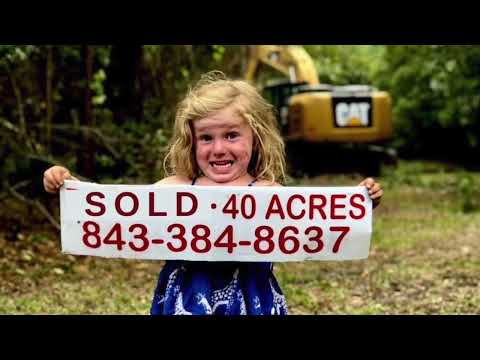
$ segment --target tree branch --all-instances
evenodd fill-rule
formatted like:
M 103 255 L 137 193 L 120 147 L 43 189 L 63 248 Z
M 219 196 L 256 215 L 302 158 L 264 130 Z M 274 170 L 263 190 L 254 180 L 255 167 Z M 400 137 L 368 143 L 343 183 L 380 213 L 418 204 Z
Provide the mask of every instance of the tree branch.
M 22 97 L 20 89 L 17 83 L 14 75 L 9 66 L 7 66 L 7 73 L 10 80 L 13 91 L 17 102 L 18 114 L 19 118 L 20 130 L 21 134 L 24 135 L 26 134 L 26 121 L 24 111 L 24 106 Z
M 19 183 L 18 183 L 12 187 L 11 188 L 15 190 L 17 190 L 26 186 L 30 184 L 31 182 L 31 180 L 25 180 Z M 7 191 L 0 194 L 0 201 L 1 201 L 6 198 L 10 195 L 9 191 Z M 10 190 L 9 188 L 8 190 Z
M 60 229 L 61 229 L 59 224 L 55 219 L 41 203 L 37 200 L 32 200 L 27 198 L 19 193 L 11 186 L 7 183 L 5 183 L 6 188 L 7 188 L 12 196 L 18 200 L 27 204 L 35 207 L 56 229 L 60 231 Z

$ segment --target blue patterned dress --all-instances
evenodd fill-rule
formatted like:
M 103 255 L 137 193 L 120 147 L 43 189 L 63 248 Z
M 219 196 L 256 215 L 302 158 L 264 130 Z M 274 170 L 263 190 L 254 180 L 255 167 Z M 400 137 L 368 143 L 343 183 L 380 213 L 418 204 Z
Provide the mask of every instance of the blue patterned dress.
M 284 315 L 288 313 L 285 298 L 273 273 L 273 264 L 268 262 L 201 262 L 176 260 L 174 261 L 167 261 L 160 273 L 152 302 L 150 313 L 156 315 Z M 197 181 L 193 179 L 192 186 Z M 247 186 L 253 186 L 254 181 Z

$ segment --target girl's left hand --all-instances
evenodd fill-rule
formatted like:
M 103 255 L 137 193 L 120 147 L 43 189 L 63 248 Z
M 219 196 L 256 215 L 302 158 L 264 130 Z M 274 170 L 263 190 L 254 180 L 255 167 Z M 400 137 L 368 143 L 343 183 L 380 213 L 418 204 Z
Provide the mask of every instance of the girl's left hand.
M 376 182 L 373 178 L 367 178 L 361 182 L 358 186 L 366 186 L 371 199 L 372 199 L 373 203 L 373 208 L 377 207 L 379 204 L 383 195 L 383 191 L 381 188 L 380 184 Z

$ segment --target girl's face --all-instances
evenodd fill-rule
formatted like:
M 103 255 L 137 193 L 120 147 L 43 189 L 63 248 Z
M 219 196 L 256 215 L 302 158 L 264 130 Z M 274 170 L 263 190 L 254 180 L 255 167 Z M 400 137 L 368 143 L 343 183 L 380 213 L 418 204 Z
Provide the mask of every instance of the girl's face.
M 253 136 L 251 128 L 242 117 L 235 113 L 233 107 L 228 107 L 211 115 L 193 122 L 194 138 L 194 143 L 197 163 L 205 176 L 216 183 L 224 183 L 233 181 L 245 177 L 249 177 L 248 168 L 252 153 L 253 140 Z

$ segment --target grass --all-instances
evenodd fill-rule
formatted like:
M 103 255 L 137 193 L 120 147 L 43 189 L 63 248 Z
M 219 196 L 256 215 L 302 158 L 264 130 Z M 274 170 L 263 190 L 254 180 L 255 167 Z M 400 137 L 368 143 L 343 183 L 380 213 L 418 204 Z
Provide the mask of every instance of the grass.
M 386 169 L 379 179 L 386 191 L 380 207 L 374 211 L 374 231 L 369 259 L 363 261 L 275 263 L 275 273 L 286 296 L 291 314 L 478 314 L 480 310 L 480 241 L 480 212 L 478 208 L 464 206 L 471 196 L 476 196 L 475 189 L 466 189 L 464 179 L 468 178 L 468 184 L 479 184 L 480 175 L 436 163 L 414 162 L 401 162 L 396 169 Z M 13 238 L 6 230 L 0 234 L 0 314 L 148 314 L 151 298 L 162 262 L 72 256 L 61 254 L 58 235 L 39 221 L 23 225 Z M 352 175 L 327 175 L 295 180 L 298 185 L 351 185 L 360 182 L 361 176 Z M 11 224 L 21 211 L 10 203 L 9 214 L 4 214 L 6 224 Z

